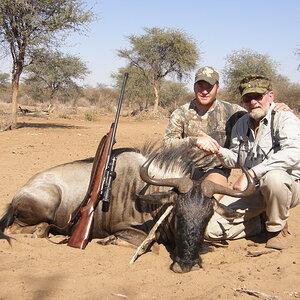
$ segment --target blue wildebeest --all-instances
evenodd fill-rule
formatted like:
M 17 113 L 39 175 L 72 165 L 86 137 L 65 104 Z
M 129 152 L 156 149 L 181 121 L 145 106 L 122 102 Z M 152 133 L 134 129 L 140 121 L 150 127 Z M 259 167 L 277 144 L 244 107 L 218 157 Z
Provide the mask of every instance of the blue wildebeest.
M 189 178 L 195 164 L 192 153 L 184 152 L 182 148 L 166 150 L 158 152 L 149 146 L 142 150 L 115 149 L 113 154 L 117 155 L 116 177 L 113 183 L 109 212 L 102 212 L 99 204 L 95 212 L 92 234 L 91 238 L 102 238 L 115 244 L 124 240 L 135 245 L 139 245 L 169 205 L 174 204 L 172 212 L 163 222 L 156 233 L 156 241 L 165 245 L 171 254 L 172 262 L 170 268 L 176 272 L 187 272 L 192 269 L 201 267 L 201 259 L 199 254 L 204 241 L 204 232 L 215 208 L 217 212 L 232 218 L 237 217 L 237 213 L 219 206 L 213 198 L 213 194 L 217 193 L 240 197 L 246 196 L 253 192 L 254 186 L 253 182 L 249 182 L 247 190 L 242 192 L 223 187 L 206 180 L 194 181 Z M 93 158 L 60 165 L 42 172 L 34 176 L 16 193 L 5 214 L 0 221 L 0 237 L 8 239 L 4 231 L 7 227 L 19 226 L 24 230 L 29 229 L 38 233 L 40 229 L 45 229 L 40 223 L 45 225 L 52 224 L 56 226 L 56 233 L 70 235 L 70 229 L 65 229 L 71 214 L 80 204 L 86 193 L 91 173 Z M 36 235 L 43 236 L 43 232 Z

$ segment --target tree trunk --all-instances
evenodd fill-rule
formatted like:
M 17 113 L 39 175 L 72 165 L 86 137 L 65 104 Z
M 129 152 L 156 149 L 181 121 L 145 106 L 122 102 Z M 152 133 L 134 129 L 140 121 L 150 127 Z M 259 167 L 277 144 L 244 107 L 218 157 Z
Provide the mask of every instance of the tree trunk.
M 18 98 L 17 100 L 19 89 L 19 83 L 20 75 L 18 74 L 13 74 L 12 85 L 12 102 L 11 121 L 11 127 L 12 129 L 17 127 L 17 116 Z
M 22 46 L 17 52 L 13 44 L 12 42 L 11 45 L 11 51 L 13 59 L 12 76 L 12 108 L 11 119 L 11 123 L 10 125 L 11 129 L 17 128 L 17 116 L 18 102 L 18 98 L 20 79 L 23 69 L 24 65 L 25 51 L 26 47 L 26 43 L 24 40 Z
M 158 111 L 159 99 L 159 84 L 158 82 L 154 82 L 154 86 L 153 84 L 155 97 L 154 102 L 154 106 L 153 111 L 156 112 Z

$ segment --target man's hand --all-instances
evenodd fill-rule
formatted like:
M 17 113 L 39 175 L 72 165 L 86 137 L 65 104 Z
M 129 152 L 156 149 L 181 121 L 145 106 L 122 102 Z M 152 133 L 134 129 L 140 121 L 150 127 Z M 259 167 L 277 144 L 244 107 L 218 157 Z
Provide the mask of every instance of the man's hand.
M 216 154 L 219 153 L 220 146 L 216 140 L 207 135 L 203 135 L 203 136 L 197 138 L 196 145 L 198 148 L 204 151 L 212 154 Z
M 245 173 L 241 174 L 235 183 L 234 182 L 233 189 L 236 190 L 242 191 L 246 190 L 248 183 L 248 181 L 245 174 L 243 174 Z M 250 175 L 255 179 L 256 177 L 255 173 L 250 169 L 249 172 Z
M 275 103 L 274 111 L 291 111 L 291 112 L 293 111 L 287 104 L 283 103 Z

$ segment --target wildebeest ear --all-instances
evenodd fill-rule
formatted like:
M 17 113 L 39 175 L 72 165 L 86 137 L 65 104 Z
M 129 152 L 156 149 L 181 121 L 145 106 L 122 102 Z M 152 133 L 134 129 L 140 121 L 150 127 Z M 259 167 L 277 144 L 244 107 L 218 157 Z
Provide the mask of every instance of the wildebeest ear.
M 167 192 L 157 192 L 150 194 L 146 195 L 136 194 L 136 195 L 138 199 L 149 203 L 150 204 L 161 204 L 170 203 L 174 203 L 174 196 L 177 195 L 174 191 L 169 191 Z
M 214 203 L 214 208 L 215 212 L 216 212 L 223 217 L 228 220 L 232 220 L 243 217 L 244 214 L 242 213 L 240 213 L 221 203 L 219 202 L 215 199 L 213 199 Z

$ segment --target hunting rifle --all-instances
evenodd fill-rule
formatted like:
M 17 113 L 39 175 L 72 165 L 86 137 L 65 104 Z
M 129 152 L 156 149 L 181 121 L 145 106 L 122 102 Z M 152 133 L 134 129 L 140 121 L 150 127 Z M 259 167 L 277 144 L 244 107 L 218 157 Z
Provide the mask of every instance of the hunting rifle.
M 89 186 L 86 195 L 78 209 L 73 214 L 69 222 L 75 226 L 67 245 L 76 248 L 85 249 L 86 246 L 89 240 L 93 224 L 94 214 L 96 208 L 100 200 L 102 200 L 102 211 L 107 212 L 109 208 L 110 195 L 112 182 L 115 176 L 116 157 L 112 157 L 112 149 L 115 142 L 115 137 L 118 124 L 125 87 L 128 77 L 128 73 L 125 72 L 120 95 L 118 102 L 118 106 L 114 122 L 111 125 L 110 131 L 104 136 L 102 138 L 99 144 L 94 160 L 90 178 Z

